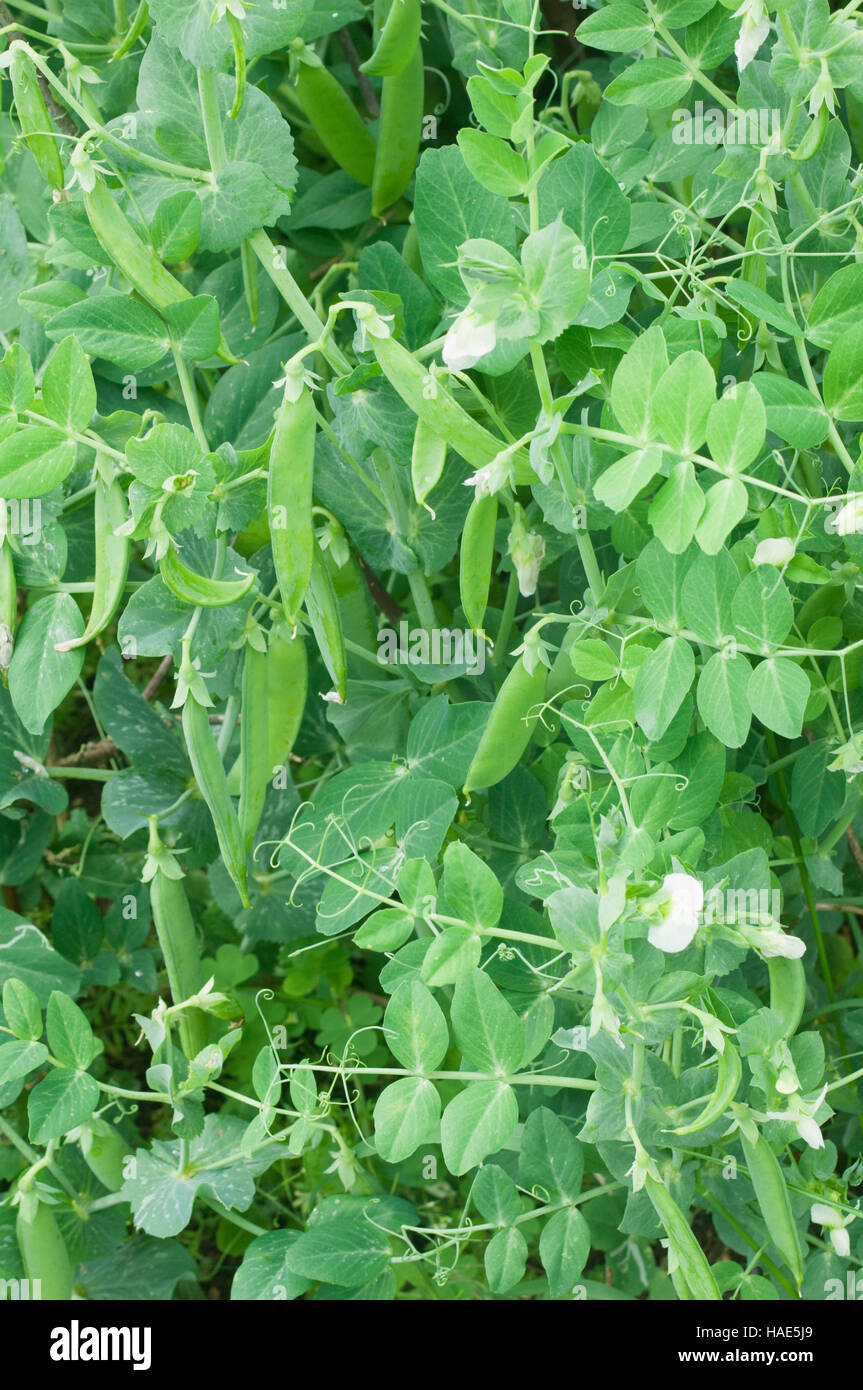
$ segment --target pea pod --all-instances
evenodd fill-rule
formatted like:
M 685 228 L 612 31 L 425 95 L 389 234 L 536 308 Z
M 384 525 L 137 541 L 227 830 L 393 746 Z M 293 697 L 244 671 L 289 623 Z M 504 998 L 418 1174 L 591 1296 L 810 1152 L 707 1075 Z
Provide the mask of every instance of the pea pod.
M 421 141 L 424 99 L 424 65 L 421 45 L 418 41 L 405 67 L 395 75 L 384 77 L 381 96 L 381 111 L 372 182 L 372 214 L 378 217 L 396 202 L 405 191 L 413 175 Z
M 687 1125 L 676 1128 L 673 1132 L 677 1135 L 688 1135 L 706 1128 L 723 1114 L 736 1095 L 742 1075 L 742 1068 L 739 1053 L 733 1045 L 726 1040 L 723 1052 L 717 1057 L 717 1073 L 714 1091 L 698 1116 Z
M 384 77 L 397 75 L 404 69 L 413 55 L 420 38 L 421 28 L 421 13 L 420 0 L 392 0 L 386 19 L 371 57 L 359 67 L 361 72 Z
M 343 704 L 346 696 L 347 666 L 345 642 L 337 598 L 332 579 L 324 562 L 319 546 L 315 541 L 310 583 L 305 602 L 306 611 L 322 658 L 334 685 L 335 692 Z
M 84 632 L 80 637 L 55 645 L 55 650 L 66 651 L 85 645 L 106 628 L 113 618 L 122 600 L 129 568 L 131 544 L 127 536 L 119 533 L 127 514 L 125 494 L 118 480 L 112 476 L 108 481 L 101 474 L 97 477 L 94 503 L 95 573 L 91 610 Z
M 768 960 L 768 967 L 770 987 L 770 1010 L 781 1020 L 784 1038 L 790 1038 L 796 1031 L 804 1010 L 806 993 L 806 976 L 802 960 L 783 957 L 773 957 Z
M 270 456 L 268 477 L 267 508 L 273 559 L 279 590 L 287 621 L 294 627 L 311 579 L 313 553 L 315 545 L 312 517 L 313 470 L 316 430 L 316 414 L 312 393 L 304 385 L 297 400 L 284 400 L 279 411 Z
M 761 1132 L 754 1144 L 741 1133 L 741 1144 L 750 1179 L 755 1190 L 757 1201 L 771 1240 L 785 1261 L 799 1287 L 803 1277 L 802 1253 L 783 1171 L 776 1156 Z
M 498 693 L 478 747 L 468 770 L 464 785 L 465 792 L 496 785 L 513 770 L 527 746 L 539 715 L 539 707 L 544 697 L 548 672 L 544 664 L 538 663 L 533 672 L 528 672 L 522 655 L 509 672 Z
M 160 574 L 167 588 L 183 602 L 198 607 L 224 607 L 236 602 L 247 594 L 255 582 L 255 573 L 251 571 L 236 580 L 222 580 L 200 575 L 184 566 L 173 549 L 169 549 L 160 562 Z
M 676 1258 L 680 1273 L 692 1298 L 699 1301 L 720 1301 L 721 1296 L 710 1266 L 683 1213 L 662 1183 L 649 1175 L 645 1178 L 645 1189 L 666 1234 L 670 1248 Z
M 39 1281 L 41 1299 L 53 1301 L 66 1301 L 72 1298 L 74 1286 L 74 1270 L 62 1235 L 51 1207 L 40 1200 L 34 1191 L 22 1192 L 16 1220 L 16 1237 L 27 1280 L 32 1282 Z
M 394 338 L 371 337 L 370 343 L 378 363 L 388 381 L 417 417 L 430 429 L 445 437 L 451 447 L 467 462 L 476 468 L 486 466 L 504 450 L 504 444 L 464 411 L 442 384 L 431 377 L 427 369 Z M 511 454 L 514 467 L 514 481 L 521 483 L 535 482 L 536 478 L 524 448 Z
M 830 113 L 826 102 L 822 101 L 814 118 L 809 124 L 805 133 L 797 148 L 791 151 L 791 158 L 798 162 L 803 162 L 812 158 L 820 149 L 826 135 L 830 117 Z
M 470 627 L 478 632 L 482 627 L 488 600 L 494 554 L 494 542 L 498 508 L 497 494 L 474 498 L 467 514 L 461 540 L 459 581 L 461 604 Z
M 131 1151 L 129 1146 L 118 1130 L 97 1117 L 93 1117 L 81 1127 L 80 1140 L 82 1152 L 89 1168 L 105 1187 L 114 1192 L 119 1191 L 124 1181 L 124 1161 Z
M 55 190 L 62 190 L 65 185 L 65 176 L 58 143 L 38 81 L 37 71 L 25 48 L 17 43 L 12 43 L 10 72 L 15 108 L 23 135 L 45 181 Z
M 4 680 L 11 660 L 14 644 L 14 634 L 17 621 L 17 590 L 13 556 L 8 538 L 4 537 L 0 543 L 0 672 Z
M 376 149 L 375 141 L 343 87 L 312 50 L 306 47 L 302 40 L 296 40 L 291 47 L 299 59 L 296 81 L 297 96 L 315 132 L 332 160 L 359 183 L 371 185 L 374 177 Z
M 275 776 L 279 768 L 284 767 L 298 734 L 306 702 L 308 682 L 308 664 L 305 643 L 298 635 L 292 639 L 284 627 L 274 627 L 270 632 L 267 657 L 267 704 L 266 713 L 268 778 Z M 242 753 L 228 774 L 228 790 L 231 795 L 242 796 Z M 246 706 L 243 702 L 243 717 L 245 721 Z
M 206 709 L 190 694 L 183 707 L 182 721 L 185 740 L 197 785 L 210 811 L 224 864 L 238 891 L 243 907 L 249 907 L 247 880 L 246 853 L 236 812 L 229 794 L 226 774 L 218 748 L 211 732 Z
M 160 840 L 155 821 L 151 821 L 149 852 L 153 871 L 149 881 L 150 906 L 173 1001 L 179 1002 L 197 993 L 203 983 L 200 953 L 197 934 L 182 879 L 182 872 L 177 861 L 167 850 Z M 184 1053 L 189 1060 L 206 1046 L 207 1036 L 204 1016 L 199 1010 L 190 1010 L 181 1014 L 179 1020 L 179 1034 Z
M 248 641 L 245 650 L 242 683 L 242 712 L 240 728 L 240 796 L 238 812 L 240 831 L 247 855 L 251 848 L 263 811 L 267 787 L 271 774 L 269 757 L 267 653 Z
M 411 460 L 411 474 L 414 496 L 421 505 L 440 479 L 445 463 L 447 448 L 447 441 L 445 437 L 433 429 L 422 419 L 418 419 L 414 435 Z
M 377 632 L 368 587 L 357 562 L 351 554 L 339 564 L 336 560 L 330 547 L 323 551 L 324 562 L 331 578 L 336 596 L 345 640 L 349 639 L 367 651 L 374 652 L 377 641 Z M 348 671 L 352 673 L 352 664 L 357 664 L 367 672 L 368 668 L 361 658 L 353 656 L 349 651 L 347 657 Z

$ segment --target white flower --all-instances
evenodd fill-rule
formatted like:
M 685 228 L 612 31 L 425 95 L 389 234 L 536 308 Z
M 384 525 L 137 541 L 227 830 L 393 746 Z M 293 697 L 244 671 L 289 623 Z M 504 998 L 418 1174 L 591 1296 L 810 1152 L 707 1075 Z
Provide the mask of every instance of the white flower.
M 853 1213 L 844 1216 L 838 1210 L 824 1203 L 814 1203 L 811 1209 L 810 1216 L 811 1221 L 820 1225 L 828 1231 L 831 1244 L 836 1254 L 843 1258 L 850 1257 L 850 1236 L 846 1228 L 854 1219 Z
M 765 565 L 773 565 L 782 566 L 788 563 L 794 556 L 795 548 L 792 540 L 786 537 L 762 539 L 758 544 L 754 553 L 753 562 L 754 566 Z
M 824 1147 L 824 1139 L 819 1126 L 814 1117 L 824 1101 L 827 1089 L 826 1084 L 821 1091 L 813 1100 L 807 1101 L 800 1098 L 796 1106 L 785 1111 L 771 1114 L 771 1118 L 779 1119 L 796 1127 L 798 1135 L 812 1148 L 819 1149 Z
M 604 992 L 599 988 L 595 995 L 591 1009 L 590 1018 L 589 1036 L 592 1037 L 601 1031 L 607 1032 L 622 1049 L 624 1045 L 620 1035 L 620 1021 Z
M 546 548 L 544 539 L 534 530 L 528 530 L 524 513 L 521 507 L 517 507 L 513 524 L 508 541 L 508 549 L 516 570 L 521 596 L 529 596 L 535 593 Z
M 696 935 L 704 897 L 702 884 L 695 878 L 685 873 L 671 873 L 663 878 L 662 891 L 670 898 L 663 912 L 663 919 L 661 923 L 651 926 L 648 935 L 650 943 L 664 952 L 675 953 L 684 950 Z
M 753 60 L 769 32 L 770 26 L 762 0 L 745 0 L 744 4 L 735 12 L 737 17 L 742 17 L 740 32 L 735 45 L 735 53 L 740 73 Z
M 464 480 L 463 485 L 475 487 L 475 500 L 498 492 L 510 482 L 512 466 L 512 449 L 504 449 L 474 474 Z
M 824 1139 L 819 1126 L 814 1119 L 808 1116 L 802 1115 L 795 1120 L 799 1136 L 811 1147 L 816 1149 L 824 1147 Z
M 451 371 L 464 371 L 474 366 L 477 362 L 494 348 L 496 343 L 496 325 L 494 321 L 485 319 L 471 309 L 467 309 L 458 316 L 448 330 L 443 346 L 442 355 L 444 363 Z
M 833 519 L 830 529 L 841 536 L 863 532 L 863 495 L 858 495 L 851 498 L 839 511 Z
M 791 959 L 797 959 L 803 956 L 806 950 L 806 946 L 804 942 L 795 936 L 787 934 L 777 929 L 760 929 L 752 939 L 757 948 L 765 958 L 783 957 Z

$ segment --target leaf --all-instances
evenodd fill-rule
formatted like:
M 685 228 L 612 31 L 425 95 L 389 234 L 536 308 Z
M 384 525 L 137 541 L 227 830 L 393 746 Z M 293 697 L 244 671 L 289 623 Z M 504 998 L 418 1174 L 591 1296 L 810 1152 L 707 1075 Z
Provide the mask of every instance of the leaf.
M 379 1154 L 386 1162 L 397 1163 L 409 1158 L 422 1143 L 436 1142 L 441 1114 L 441 1100 L 435 1085 L 429 1080 L 417 1076 L 402 1078 L 385 1087 L 375 1103 L 374 1116 L 375 1143 Z
M 152 308 L 128 295 L 106 287 L 99 295 L 71 305 L 53 316 L 45 327 L 49 338 L 64 339 L 70 334 L 74 334 L 86 352 L 120 365 L 132 373 L 147 369 L 162 359 L 170 348 L 166 327 Z
M 0 1088 L 4 1088 L 12 1082 L 22 1078 L 43 1065 L 49 1055 L 48 1047 L 37 1041 L 14 1040 L 0 1044 Z
M 446 1106 L 441 1123 L 441 1133 L 444 1161 L 449 1172 L 457 1176 L 466 1172 L 500 1149 L 511 1135 L 518 1121 L 518 1107 L 514 1091 L 510 1086 L 501 1082 L 489 1081 L 472 1083 Z
M 436 150 L 426 150 L 419 162 L 416 177 L 414 211 L 423 265 L 429 282 L 454 305 L 461 307 L 467 303 L 468 296 L 456 266 L 458 248 L 469 238 L 487 238 L 511 252 L 515 250 L 515 233 L 512 213 L 506 199 L 483 188 L 467 169 L 462 152 L 455 146 L 449 145 Z
M 758 286 L 747 281 L 733 279 L 728 281 L 725 288 L 730 298 L 740 305 L 755 317 L 762 320 L 783 333 L 793 337 L 800 337 L 800 328 L 785 308 Z
M 559 336 L 570 324 L 587 298 L 591 282 L 591 274 L 585 245 L 559 217 L 554 222 L 527 237 L 520 250 L 528 294 L 541 319 L 535 341 L 544 342 Z
M 616 512 L 625 511 L 639 494 L 652 480 L 662 465 L 663 453 L 657 446 L 651 445 L 626 455 L 618 460 L 602 473 L 593 486 L 594 495 L 599 502 Z
M 50 1140 L 59 1138 L 89 1118 L 99 1103 L 101 1092 L 95 1079 L 88 1072 L 59 1069 L 52 1072 L 35 1086 L 28 1098 L 29 1136 L 32 1142 L 44 1144 Z
M 680 63 L 667 58 L 642 58 L 628 67 L 605 88 L 604 97 L 614 105 L 635 105 L 656 110 L 676 105 L 685 97 L 692 83 L 692 77 Z
M 823 393 L 825 406 L 838 421 L 853 421 L 863 419 L 863 323 L 858 323 L 840 337 L 828 355 L 823 374 Z
M 290 1270 L 286 1262 L 287 1253 L 300 1236 L 297 1230 L 272 1230 L 253 1239 L 244 1252 L 241 1264 L 234 1276 L 231 1286 L 231 1300 L 268 1301 L 276 1299 L 291 1300 L 298 1297 L 308 1289 L 310 1281 Z
M 503 891 L 494 873 L 477 855 L 461 842 L 455 842 L 448 846 L 444 855 L 441 888 L 444 897 L 452 909 L 470 927 L 480 930 L 494 927 L 499 920 L 503 906 Z
M 741 639 L 747 646 L 756 645 L 766 656 L 773 647 L 782 643 L 790 631 L 794 616 L 792 599 L 784 582 L 774 566 L 761 565 L 751 572 L 740 585 L 732 600 L 732 616 Z
M 158 205 L 150 230 L 152 244 L 160 260 L 169 264 L 184 261 L 195 251 L 200 237 L 201 219 L 201 205 L 193 190 L 181 190 L 163 198 Z
M 429 989 L 421 981 L 414 979 L 402 983 L 394 992 L 384 1015 L 384 1035 L 390 1049 L 402 1065 L 413 1071 L 422 1072 L 434 1070 L 441 1063 L 449 1044 L 449 1033 L 444 1015 Z
M 681 637 L 668 637 L 654 650 L 639 667 L 633 689 L 636 717 L 640 726 L 651 741 L 659 739 L 668 727 L 687 693 L 695 673 L 695 661 L 690 643 Z
M 705 493 L 704 509 L 695 531 L 695 538 L 699 546 L 706 554 L 715 555 L 720 551 L 730 533 L 746 514 L 748 503 L 748 496 L 745 484 L 738 478 L 721 479 Z
M 711 733 L 729 748 L 740 748 L 747 738 L 751 721 L 751 712 L 748 693 L 751 667 L 743 655 L 731 656 L 718 651 L 708 660 L 699 678 L 696 694 L 698 711 Z
M 648 611 L 662 626 L 673 629 L 684 625 L 682 598 L 682 587 L 687 572 L 694 559 L 694 553 L 671 554 L 659 538 L 649 541 L 639 556 L 636 565 L 637 580 L 643 601 Z
M 464 127 L 458 133 L 457 142 L 468 169 L 477 181 L 493 193 L 508 197 L 517 196 L 522 192 L 527 180 L 527 171 L 523 159 L 508 142 L 470 127 Z
M 767 422 L 764 404 L 756 388 L 748 381 L 730 387 L 711 407 L 707 422 L 707 442 L 713 460 L 732 471 L 743 471 L 757 458 L 764 444 Z
M 0 494 L 6 499 L 39 497 L 52 490 L 67 477 L 74 467 L 76 450 L 74 443 L 67 438 L 65 432 L 50 426 L 34 426 L 25 428 L 0 442 Z
M 589 14 L 581 22 L 578 29 L 579 41 L 591 47 L 613 52 L 629 52 L 643 47 L 653 38 L 653 25 L 643 11 L 628 3 L 613 3 L 596 12 Z
M 82 1010 L 66 995 L 55 989 L 48 1000 L 46 1023 L 48 1044 L 54 1057 L 64 1066 L 85 1071 L 101 1049 L 94 1036 L 90 1024 Z
M 755 667 L 750 678 L 748 692 L 752 711 L 767 728 L 787 738 L 798 738 L 801 733 L 804 714 L 811 688 L 809 678 L 799 666 L 784 658 L 769 658 Z
M 484 1267 L 491 1291 L 497 1294 L 504 1294 L 517 1285 L 524 1275 L 528 1254 L 527 1242 L 518 1227 L 513 1226 L 496 1233 L 486 1247 L 484 1255 Z
M 806 336 L 820 347 L 831 349 L 837 346 L 847 333 L 859 324 L 863 307 L 863 266 L 855 264 L 837 269 L 819 289 L 812 303 L 807 316 Z
M 688 628 L 701 640 L 717 648 L 734 635 L 733 599 L 740 582 L 736 565 L 727 551 L 721 551 L 716 555 L 698 554 L 695 558 L 684 579 L 681 594 L 683 615 Z
M 539 183 L 538 195 L 541 224 L 551 223 L 560 213 L 565 222 L 576 234 L 587 249 L 590 260 L 598 256 L 614 255 L 624 248 L 630 225 L 630 204 L 613 175 L 604 167 L 590 143 L 581 140 L 549 166 Z
M 834 754 L 826 740 L 819 740 L 803 747 L 794 762 L 791 774 L 791 801 L 801 832 L 809 836 L 821 836 L 842 808 L 845 798 L 845 780 L 840 772 L 830 770 L 829 766 Z
M 294 1274 L 310 1280 L 322 1280 L 345 1287 L 356 1287 L 374 1278 L 388 1267 L 391 1253 L 389 1235 L 360 1211 L 349 1211 L 318 1224 L 302 1233 L 285 1253 L 285 1265 Z
M 565 1298 L 572 1296 L 575 1283 L 585 1266 L 590 1250 L 590 1231 L 586 1219 L 577 1208 L 570 1207 L 556 1213 L 545 1221 L 540 1237 L 539 1246 L 540 1257 L 547 1274 L 552 1297 Z
M 693 538 L 705 506 L 704 495 L 696 479 L 694 467 L 691 460 L 682 460 L 673 467 L 666 482 L 653 499 L 648 511 L 648 520 L 657 537 L 661 539 L 666 549 L 677 555 L 686 550 Z
M 659 382 L 668 366 L 667 349 L 661 329 L 655 325 L 638 337 L 625 354 L 614 375 L 611 390 L 611 407 L 623 430 L 642 443 L 650 443 L 653 399 Z
M 759 392 L 765 407 L 767 427 L 785 441 L 800 449 L 815 449 L 825 439 L 829 425 L 828 417 L 812 393 L 799 383 L 789 378 L 766 372 L 760 372 L 751 377 L 751 383 Z
M 38 1040 L 42 1036 L 43 1024 L 39 1000 L 26 983 L 16 978 L 6 979 L 2 989 L 2 1004 L 7 1024 L 17 1038 L 26 1041 Z
M 426 952 L 422 967 L 422 979 L 433 987 L 452 984 L 477 967 L 481 956 L 482 945 L 480 935 L 465 928 L 455 926 L 447 928 L 436 937 Z
M 713 371 L 703 354 L 693 351 L 687 351 L 676 357 L 657 383 L 652 403 L 652 420 L 665 441 L 681 454 L 690 454 L 698 450 L 706 437 L 708 415 L 715 406 L 715 380 Z
M 163 313 L 178 351 L 190 361 L 201 361 L 213 355 L 218 349 L 221 337 L 218 303 L 211 295 L 200 295 L 165 306 Z
M 476 970 L 459 980 L 455 988 L 451 1009 L 451 1018 L 455 1040 L 469 1068 L 506 1077 L 517 1070 L 524 1054 L 525 1040 L 523 1027 L 514 1010 L 484 971 Z
M 73 996 L 79 988 L 81 975 L 79 969 L 56 952 L 44 934 L 35 926 L 16 914 L 0 907 L 0 985 L 10 980 L 20 981 L 32 990 L 41 1007 L 46 1007 L 52 990 L 56 989 Z
M 67 336 L 51 355 L 42 378 L 42 410 L 67 432 L 81 432 L 88 426 L 96 410 L 97 398 L 93 375 L 82 347 L 74 336 Z
M 84 633 L 84 622 L 74 598 L 69 593 L 59 592 L 36 602 L 29 608 L 17 637 L 9 670 L 9 689 L 15 709 L 25 727 L 33 733 L 41 733 L 54 710 L 74 684 L 81 672 L 85 653 L 83 647 L 61 652 L 55 649 L 57 645 L 79 637 Z

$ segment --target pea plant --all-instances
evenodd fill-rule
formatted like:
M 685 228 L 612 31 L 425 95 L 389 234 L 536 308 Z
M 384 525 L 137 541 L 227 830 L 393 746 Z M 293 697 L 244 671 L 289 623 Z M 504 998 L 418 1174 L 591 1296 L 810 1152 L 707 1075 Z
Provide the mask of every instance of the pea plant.
M 863 37 L 858 0 L 613 0 L 590 9 L 511 0 L 100 0 L 0 4 L 0 336 L 0 986 L 0 1284 L 6 1297 L 280 1300 L 831 1300 L 863 1297 L 863 815 L 863 458 Z

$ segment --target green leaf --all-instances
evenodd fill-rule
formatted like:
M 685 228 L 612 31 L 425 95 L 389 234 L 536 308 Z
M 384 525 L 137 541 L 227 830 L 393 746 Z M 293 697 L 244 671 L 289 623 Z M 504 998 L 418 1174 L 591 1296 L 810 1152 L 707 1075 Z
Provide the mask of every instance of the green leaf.
M 516 1219 L 522 1209 L 518 1191 L 511 1177 L 498 1164 L 490 1164 L 482 1167 L 477 1175 L 472 1191 L 472 1198 L 484 1220 L 500 1226 L 507 1226 Z
M 285 1264 L 292 1273 L 308 1280 L 323 1281 L 345 1287 L 356 1287 L 374 1278 L 388 1267 L 391 1253 L 389 1235 L 360 1211 L 352 1210 L 328 1219 L 303 1232 L 285 1253 Z
M 528 293 L 541 318 L 535 340 L 542 342 L 558 337 L 571 323 L 586 300 L 590 288 L 591 272 L 586 248 L 576 234 L 559 219 L 527 237 L 521 248 L 521 257 Z
M 749 681 L 748 693 L 752 711 L 766 727 L 786 738 L 798 738 L 801 733 L 804 714 L 811 688 L 809 678 L 799 666 L 784 658 L 769 658 L 758 665 L 753 671 Z
M 678 555 L 686 550 L 693 538 L 705 506 L 705 498 L 697 481 L 693 464 L 688 460 L 682 460 L 673 467 L 666 482 L 653 499 L 648 511 L 648 520 L 656 536 L 661 540 L 668 551 Z
M 455 146 L 450 145 L 423 153 L 417 170 L 414 208 L 422 261 L 429 282 L 454 305 L 461 307 L 467 303 L 468 296 L 456 266 L 458 249 L 464 241 L 473 238 L 488 238 L 509 251 L 515 251 L 515 233 L 511 210 L 505 198 L 481 188 L 466 166 L 462 152 Z
M 2 992 L 2 1005 L 7 1024 L 17 1038 L 27 1041 L 39 1040 L 43 1031 L 43 1024 L 39 999 L 24 981 L 15 978 L 5 980 Z
M 64 429 L 71 432 L 81 432 L 88 426 L 96 410 L 97 400 L 93 375 L 85 354 L 76 338 L 69 336 L 64 339 L 51 355 L 43 375 L 41 400 L 43 412 Z
M 764 403 L 755 387 L 748 381 L 731 386 L 711 407 L 707 423 L 707 441 L 711 455 L 716 462 L 732 471 L 743 471 L 757 458 L 764 444 L 767 425 Z
M 594 256 L 613 255 L 623 249 L 630 226 L 630 204 L 615 178 L 602 164 L 591 144 L 581 140 L 552 163 L 540 180 L 538 194 L 541 224 L 551 223 L 559 214 Z
M 682 589 L 682 611 L 687 626 L 700 640 L 717 647 L 734 635 L 733 599 L 740 582 L 736 565 L 726 550 L 715 555 L 697 554 L 684 579 Z
M 578 28 L 579 41 L 591 47 L 613 52 L 629 52 L 643 47 L 653 38 L 653 25 L 643 11 L 628 3 L 614 3 L 590 14 L 582 20 Z
M 695 661 L 690 643 L 681 637 L 668 637 L 654 650 L 639 667 L 633 689 L 637 722 L 651 741 L 659 739 L 668 727 L 687 693 L 695 673 Z
M 823 376 L 823 393 L 825 405 L 838 421 L 853 421 L 863 419 L 863 323 L 859 322 L 840 337 L 828 355 Z
M 200 361 L 209 358 L 217 351 L 221 338 L 218 303 L 211 295 L 200 295 L 165 306 L 163 313 L 178 351 L 191 361 Z
M 830 770 L 829 765 L 833 758 L 833 752 L 827 742 L 823 739 L 804 746 L 794 763 L 791 774 L 791 801 L 800 829 L 805 836 L 821 836 L 842 808 L 845 798 L 845 780 L 840 772 Z
M 839 268 L 822 285 L 811 304 L 807 318 L 806 336 L 820 347 L 831 349 L 837 346 L 847 333 L 859 326 L 863 304 L 863 266 L 855 264 Z
M 740 585 L 732 600 L 732 615 L 740 638 L 746 646 L 758 646 L 766 656 L 773 647 L 782 643 L 790 631 L 794 616 L 792 599 L 784 582 L 775 567 L 762 565 L 751 572 Z
M 496 1233 L 486 1247 L 484 1255 L 484 1267 L 491 1291 L 497 1294 L 504 1294 L 517 1285 L 523 1277 L 529 1252 L 527 1242 L 518 1227 L 513 1226 Z
M 751 721 L 751 713 L 748 693 L 751 667 L 743 655 L 731 656 L 718 651 L 706 663 L 699 678 L 696 694 L 698 711 L 711 733 L 729 748 L 741 747 L 747 738 Z
M 664 453 L 657 446 L 651 445 L 626 455 L 607 468 L 594 483 L 593 491 L 597 500 L 615 512 L 625 511 L 639 494 L 652 480 L 661 467 Z
M 75 1002 L 66 995 L 55 990 L 49 998 L 46 1018 L 47 1038 L 53 1056 L 66 1067 L 84 1070 L 89 1066 L 101 1049 L 85 1015 Z
M 441 1123 L 441 1135 L 444 1159 L 447 1169 L 456 1176 L 463 1174 L 500 1149 L 510 1137 L 518 1121 L 518 1106 L 513 1089 L 505 1083 L 490 1081 L 471 1083 L 446 1106 Z
M 384 1017 L 385 1038 L 390 1049 L 402 1065 L 416 1072 L 430 1071 L 438 1067 L 448 1048 L 449 1036 L 446 1021 L 442 1011 L 428 988 L 420 980 L 406 980 L 396 989 L 387 1007 Z
M 385 1087 L 374 1105 L 375 1144 L 380 1155 L 386 1162 L 397 1163 L 409 1157 L 424 1142 L 436 1142 L 441 1115 L 441 1100 L 435 1085 L 429 1080 L 416 1076 L 402 1078 Z
M 151 307 L 127 295 L 106 287 L 98 296 L 71 305 L 53 316 L 45 327 L 49 338 L 64 339 L 73 332 L 84 350 L 92 355 L 120 365 L 132 373 L 147 369 L 162 359 L 169 349 L 168 335 L 164 324 Z
M 49 1050 L 45 1045 L 37 1041 L 14 1040 L 0 1044 L 0 1089 L 22 1078 L 43 1065 L 49 1055 Z
M 8 981 L 19 981 L 32 990 L 41 1008 L 46 1006 L 52 990 L 56 989 L 73 996 L 79 988 L 81 975 L 79 968 L 60 956 L 40 930 L 20 916 L 5 909 L 0 909 L 0 980 L 5 988 Z
M 54 710 L 80 676 L 85 654 L 83 647 L 67 651 L 56 651 L 56 645 L 80 637 L 84 631 L 84 622 L 74 598 L 69 593 L 59 592 L 35 602 L 28 610 L 17 637 L 9 671 L 9 689 L 15 709 L 25 727 L 33 733 L 41 733 Z
M 494 927 L 499 920 L 503 906 L 503 891 L 494 873 L 477 855 L 461 842 L 454 842 L 448 846 L 444 855 L 441 888 L 442 895 L 453 910 L 468 926 L 480 930 Z
M 50 426 L 35 426 L 22 429 L 0 443 L 0 494 L 6 499 L 39 497 L 52 490 L 68 476 L 75 464 L 76 445 L 66 437 L 65 432 Z
M 700 548 L 707 554 L 714 555 L 720 551 L 730 533 L 746 514 L 748 503 L 748 496 L 745 484 L 738 478 L 722 479 L 709 488 L 705 496 L 704 509 L 695 531 L 695 538 Z
M 751 383 L 759 392 L 765 407 L 767 427 L 785 441 L 799 449 L 812 449 L 822 443 L 828 431 L 829 421 L 826 413 L 810 391 L 793 379 L 766 372 L 760 372 L 752 377 Z
M 507 141 L 469 127 L 463 127 L 458 133 L 457 142 L 468 168 L 478 182 L 492 193 L 510 197 L 519 195 L 524 189 L 527 179 L 527 171 L 523 159 Z
M 58 1069 L 46 1076 L 30 1093 L 28 1101 L 29 1135 L 32 1142 L 43 1144 L 64 1135 L 90 1117 L 100 1101 L 101 1093 L 97 1081 L 88 1072 Z
M 755 317 L 762 320 L 783 333 L 793 337 L 800 337 L 800 328 L 785 308 L 758 286 L 747 281 L 733 279 L 727 282 L 726 290 L 730 298 L 740 305 Z
M 454 993 L 451 1009 L 451 1017 L 455 1041 L 468 1068 L 506 1077 L 517 1070 L 524 1054 L 525 1040 L 523 1027 L 514 1010 L 484 971 L 476 970 L 459 980 Z
M 193 190 L 181 190 L 163 198 L 158 205 L 150 230 L 152 244 L 160 260 L 169 264 L 184 261 L 195 251 L 200 237 L 201 219 L 201 205 Z
M 652 418 L 663 439 L 681 454 L 690 454 L 697 451 L 706 438 L 708 416 L 715 405 L 715 380 L 713 371 L 703 354 L 693 351 L 687 351 L 676 357 L 657 383 L 652 404 Z
M 628 67 L 607 86 L 604 93 L 606 99 L 615 105 L 634 105 L 657 110 L 675 105 L 682 101 L 691 87 L 692 77 L 680 63 L 667 58 L 642 58 Z
M 655 325 L 638 337 L 628 350 L 617 368 L 612 383 L 610 400 L 612 409 L 624 432 L 631 434 L 641 443 L 650 443 L 653 399 L 659 382 L 668 366 L 667 349 L 661 329 Z
M 308 1289 L 310 1281 L 290 1270 L 286 1262 L 287 1253 L 300 1236 L 297 1230 L 273 1230 L 255 1238 L 245 1250 L 240 1267 L 234 1276 L 231 1287 L 231 1300 L 262 1301 L 279 1300 L 291 1300 L 298 1297 Z
M 584 1216 L 577 1208 L 569 1207 L 551 1216 L 543 1225 L 539 1243 L 539 1253 L 548 1278 L 552 1296 L 556 1298 L 572 1297 L 574 1286 L 586 1263 L 590 1250 L 590 1230 Z

